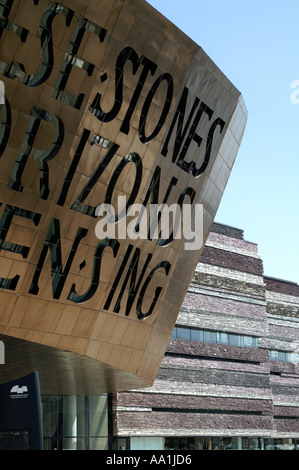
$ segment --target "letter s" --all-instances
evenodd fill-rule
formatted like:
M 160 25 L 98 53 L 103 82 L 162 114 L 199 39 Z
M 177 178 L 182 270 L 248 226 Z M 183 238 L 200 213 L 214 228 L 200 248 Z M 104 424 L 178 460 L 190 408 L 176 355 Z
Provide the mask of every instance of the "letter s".
M 133 62 L 132 63 L 133 75 L 135 75 L 137 71 L 140 64 L 138 56 L 136 52 L 130 47 L 125 47 L 120 53 L 117 59 L 115 69 L 115 101 L 113 106 L 111 110 L 106 112 L 102 110 L 100 103 L 102 96 L 98 92 L 89 110 L 93 114 L 102 122 L 109 122 L 113 120 L 117 115 L 120 110 L 123 100 L 123 76 L 125 64 L 129 61 Z M 102 81 L 106 80 L 106 74 L 103 74 Z

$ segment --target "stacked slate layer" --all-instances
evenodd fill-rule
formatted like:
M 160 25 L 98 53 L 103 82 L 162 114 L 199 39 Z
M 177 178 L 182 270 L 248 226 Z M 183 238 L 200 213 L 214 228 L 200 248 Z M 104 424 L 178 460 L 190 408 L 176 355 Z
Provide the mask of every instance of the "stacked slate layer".
M 114 436 L 176 436 L 180 437 L 195 436 L 253 436 L 257 437 L 290 439 L 299 437 L 299 363 L 272 359 L 271 351 L 282 351 L 291 353 L 295 356 L 299 351 L 299 286 L 294 283 L 264 276 L 262 260 L 258 252 L 257 244 L 245 241 L 243 231 L 226 225 L 214 224 L 177 320 L 177 327 L 183 327 L 244 337 L 250 337 L 256 340 L 258 347 L 240 346 L 172 337 L 153 387 L 127 393 L 118 393 L 114 398 Z

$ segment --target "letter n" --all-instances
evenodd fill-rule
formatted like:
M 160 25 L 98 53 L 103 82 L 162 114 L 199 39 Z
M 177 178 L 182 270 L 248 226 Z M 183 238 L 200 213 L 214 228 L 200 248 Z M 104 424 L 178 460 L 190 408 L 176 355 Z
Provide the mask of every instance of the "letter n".
M 56 219 L 52 219 L 37 265 L 29 292 L 31 294 L 37 295 L 39 291 L 38 281 L 45 262 L 48 250 L 50 251 L 52 286 L 53 296 L 54 299 L 59 299 L 66 280 L 68 275 L 75 255 L 81 240 L 87 235 L 88 230 L 80 227 L 78 230 L 75 240 L 71 249 L 63 270 L 62 265 L 61 242 L 59 221 Z

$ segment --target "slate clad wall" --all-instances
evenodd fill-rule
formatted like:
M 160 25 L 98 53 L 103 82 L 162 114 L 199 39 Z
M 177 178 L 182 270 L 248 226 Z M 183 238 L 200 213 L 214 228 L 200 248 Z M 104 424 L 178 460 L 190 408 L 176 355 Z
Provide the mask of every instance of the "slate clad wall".
M 263 265 L 261 260 L 257 260 L 249 256 L 245 256 L 237 253 L 233 253 L 219 249 L 206 246 L 201 257 L 200 262 L 228 268 L 235 269 L 249 273 L 259 275 L 263 275 Z
M 299 438 L 299 364 L 270 360 L 269 350 L 294 351 L 299 337 L 299 288 L 296 284 L 264 277 L 263 266 L 256 244 L 244 240 L 243 231 L 219 224 L 214 224 L 179 315 L 176 325 L 257 337 L 259 341 L 259 349 L 171 338 L 153 388 L 118 394 L 115 403 L 115 434 L 122 436 L 246 436 Z
M 291 295 L 299 297 L 299 286 L 296 284 L 292 282 L 287 282 L 283 280 L 275 279 L 274 279 L 270 277 L 266 277 L 264 278 L 267 290 L 270 291 L 284 294 Z

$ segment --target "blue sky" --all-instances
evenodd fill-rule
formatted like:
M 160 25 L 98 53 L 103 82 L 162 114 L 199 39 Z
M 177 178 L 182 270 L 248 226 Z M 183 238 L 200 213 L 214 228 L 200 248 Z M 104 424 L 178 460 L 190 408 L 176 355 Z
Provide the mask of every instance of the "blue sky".
M 295 98 L 299 98 L 299 0 L 215 0 L 211 2 L 207 0 L 147 0 L 152 5 L 204 49 L 209 56 L 229 79 L 242 93 L 248 112 L 248 120 L 243 141 L 216 217 L 215 221 L 244 229 L 244 239 L 258 244 L 259 252 L 263 259 L 265 275 L 299 283 L 299 223 L 298 219 L 299 187 L 299 104 L 291 103 L 291 95 L 295 93 Z M 298 92 L 290 86 L 296 79 Z

